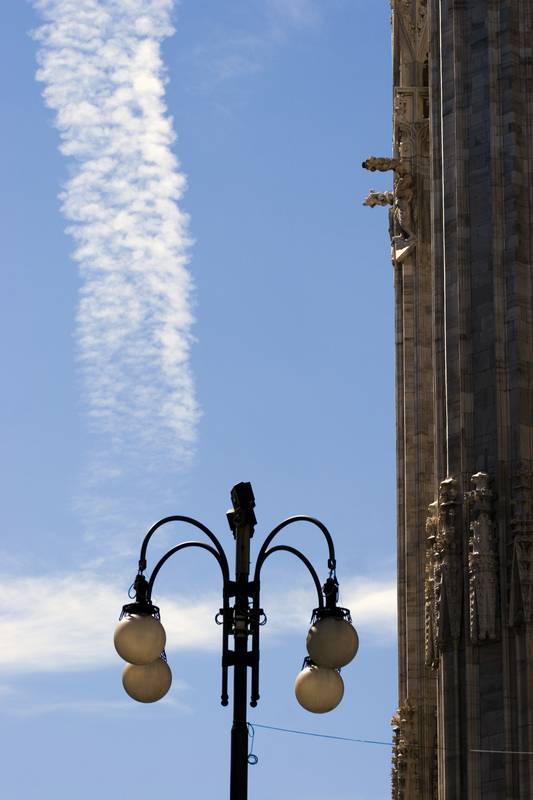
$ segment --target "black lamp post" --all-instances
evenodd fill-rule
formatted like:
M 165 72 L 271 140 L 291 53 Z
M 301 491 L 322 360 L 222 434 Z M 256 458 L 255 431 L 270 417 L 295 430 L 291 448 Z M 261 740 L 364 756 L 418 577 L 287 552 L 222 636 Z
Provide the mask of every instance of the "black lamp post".
M 233 722 L 231 734 L 231 759 L 230 800 L 247 800 L 248 765 L 247 676 L 251 669 L 251 706 L 255 707 L 259 698 L 259 650 L 260 628 L 267 620 L 260 606 L 260 580 L 262 565 L 271 554 L 282 551 L 292 553 L 304 563 L 311 575 L 317 591 L 318 605 L 313 611 L 312 625 L 307 638 L 308 657 L 295 685 L 297 699 L 307 710 L 321 712 L 333 709 L 342 700 L 343 684 L 338 671 L 356 655 L 358 639 L 348 610 L 337 606 L 338 588 L 333 540 L 325 525 L 317 519 L 304 515 L 290 517 L 276 526 L 266 538 L 259 551 L 253 577 L 250 581 L 250 543 L 256 523 L 254 494 L 250 483 L 238 483 L 231 491 L 232 509 L 226 514 L 235 539 L 235 579 L 231 580 L 227 557 L 217 537 L 199 521 L 185 516 L 170 516 L 159 521 L 150 528 L 141 545 L 138 573 L 134 582 L 135 602 L 124 606 L 115 635 L 115 648 L 129 664 L 124 670 L 123 683 L 129 695 L 142 702 L 152 702 L 164 696 L 170 687 L 171 677 L 164 651 L 166 636 L 159 620 L 159 610 L 152 602 L 152 592 L 155 580 L 164 563 L 177 552 L 192 547 L 207 550 L 215 557 L 222 571 L 223 583 L 223 605 L 215 619 L 222 627 L 222 706 L 228 705 L 228 669 L 233 666 Z M 313 566 L 303 553 L 288 545 L 270 546 L 275 536 L 288 525 L 299 521 L 310 522 L 321 530 L 327 542 L 329 575 L 323 587 Z M 147 546 L 155 531 L 168 522 L 185 522 L 201 530 L 211 542 L 185 541 L 172 548 L 157 562 L 148 581 L 145 575 Z M 234 638 L 234 648 L 230 649 L 230 636 Z M 247 644 L 251 636 L 251 650 Z

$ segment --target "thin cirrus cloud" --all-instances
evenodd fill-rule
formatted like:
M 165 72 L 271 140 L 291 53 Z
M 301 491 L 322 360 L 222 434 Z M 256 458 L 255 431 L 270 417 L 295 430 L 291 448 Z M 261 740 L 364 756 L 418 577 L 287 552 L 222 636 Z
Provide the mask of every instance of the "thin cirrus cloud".
M 62 153 L 69 159 L 71 171 L 61 195 L 62 209 L 75 243 L 74 258 L 79 264 L 81 283 L 77 322 L 77 342 L 88 414 L 97 432 L 105 435 L 108 446 L 124 455 L 142 452 L 147 464 L 156 441 L 158 453 L 170 452 L 183 459 L 193 450 L 198 412 L 190 368 L 192 279 L 187 267 L 190 243 L 187 214 L 178 205 L 187 183 L 172 149 L 175 137 L 164 99 L 165 71 L 160 52 L 161 41 L 172 33 L 172 0 L 33 0 L 45 23 L 33 34 L 39 45 L 37 79 L 44 84 L 44 103 L 55 112 L 55 124 L 60 133 Z
M 76 245 L 74 255 L 79 265 L 81 284 L 77 324 L 77 341 L 89 416 L 121 460 L 109 460 L 103 479 L 110 483 L 131 455 L 149 465 L 164 450 L 184 459 L 193 449 L 198 414 L 190 368 L 192 279 L 188 270 L 188 219 L 179 204 L 187 183 L 173 152 L 174 133 L 164 100 L 165 72 L 160 53 L 161 41 L 172 33 L 170 0 L 33 0 L 45 23 L 34 33 L 39 45 L 39 79 L 44 85 L 44 101 L 54 112 L 63 154 L 68 158 L 72 169 L 61 196 L 63 212 Z M 122 593 L 110 590 L 93 572 L 81 572 L 56 576 L 5 578 L 0 623 L 0 672 L 3 676 L 98 669 L 117 663 L 110 636 L 123 600 Z M 211 651 L 219 647 L 221 630 L 212 623 L 221 598 L 205 595 L 194 600 L 158 597 L 168 635 L 168 650 Z M 376 640 L 376 629 L 385 642 L 394 641 L 396 600 L 393 582 L 345 581 L 345 603 L 351 607 L 357 627 Z M 312 594 L 296 592 L 270 604 L 267 643 L 306 627 L 313 604 Z M 279 31 L 316 22 L 316 3 L 307 0 L 268 0 L 272 22 L 266 45 L 280 41 Z M 256 39 L 252 37 L 229 48 L 238 57 L 226 77 L 240 72 Z M 102 497 L 97 512 L 114 522 L 112 501 Z
M 276 26 L 299 28 L 304 28 L 315 26 L 321 20 L 321 13 L 320 4 L 315 0 L 267 0 L 267 8 L 269 15 Z
M 277 48 L 286 44 L 292 34 L 317 27 L 321 21 L 323 9 L 317 0 L 261 0 L 257 2 L 250 1 L 241 10 L 238 24 L 234 24 L 230 15 L 221 22 L 208 29 L 205 40 L 196 44 L 190 54 L 196 80 L 196 88 L 208 90 L 233 80 L 248 77 L 260 71 L 272 60 Z
M 110 588 L 94 573 L 75 573 L 54 576 L 10 578 L 6 576 L 2 579 L 3 597 L 0 619 L 0 675 L 17 676 L 24 673 L 55 673 L 93 670 L 121 664 L 112 644 L 112 633 L 124 600 L 123 594 Z M 202 595 L 194 599 L 162 596 L 157 598 L 167 635 L 167 652 L 212 652 L 220 647 L 221 629 L 213 622 L 220 605 L 220 597 L 216 595 Z M 351 609 L 355 625 L 364 636 L 367 645 L 388 645 L 395 641 L 396 591 L 393 581 L 374 581 L 367 578 L 352 578 L 344 581 L 344 602 Z M 287 635 L 302 634 L 309 622 L 310 612 L 317 599 L 312 593 L 295 591 L 288 594 L 278 592 L 266 606 L 269 622 L 265 630 L 264 646 L 273 646 Z
M 2 710 L 24 717 L 42 716 L 50 714 L 67 713 L 100 717 L 105 715 L 128 714 L 135 710 L 135 705 L 126 699 L 117 701 L 107 700 L 70 700 L 45 703 L 28 701 L 20 702 L 18 698 L 13 698 L 13 702 Z M 190 713 L 191 709 L 187 704 L 173 696 L 168 695 L 159 701 L 160 707 L 182 712 Z M 188 687 L 180 682 L 173 680 L 173 691 L 182 691 Z

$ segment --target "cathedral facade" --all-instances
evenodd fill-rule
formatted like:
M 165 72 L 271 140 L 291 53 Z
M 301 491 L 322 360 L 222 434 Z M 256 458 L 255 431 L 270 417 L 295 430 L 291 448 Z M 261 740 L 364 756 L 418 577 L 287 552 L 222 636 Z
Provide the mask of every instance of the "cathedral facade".
M 531 800 L 533 796 L 533 21 L 532 0 L 392 0 L 393 94 L 393 157 L 371 156 L 363 164 L 368 170 L 391 172 L 391 192 L 371 192 L 364 203 L 388 207 L 395 287 L 397 428 L 399 705 L 395 715 L 392 787 L 394 800 Z

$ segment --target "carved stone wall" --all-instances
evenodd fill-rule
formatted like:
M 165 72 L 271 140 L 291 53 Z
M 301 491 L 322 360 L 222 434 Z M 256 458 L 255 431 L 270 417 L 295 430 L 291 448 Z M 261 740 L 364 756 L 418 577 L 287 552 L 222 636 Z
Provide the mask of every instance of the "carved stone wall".
M 420 0 L 396 0 L 392 5 L 393 67 L 393 151 L 391 157 L 372 156 L 363 164 L 368 170 L 390 171 L 392 199 L 388 219 L 395 287 L 397 419 L 397 467 L 399 634 L 399 708 L 404 708 L 407 700 L 414 711 L 410 725 L 411 749 L 417 756 L 403 761 L 400 797 L 431 797 L 434 791 L 436 722 L 436 672 L 426 665 L 429 643 L 434 638 L 434 619 L 427 611 L 433 602 L 428 595 L 434 588 L 426 579 L 429 555 L 426 549 L 426 520 L 428 506 L 435 500 L 437 479 L 433 438 L 434 425 L 433 390 L 434 357 L 432 343 L 432 307 L 430 185 L 428 52 L 429 42 L 428 5 Z
M 399 712 L 394 718 L 393 797 L 429 800 L 523 800 L 533 797 L 533 760 L 515 753 L 533 751 L 533 51 L 533 5 L 530 0 L 392 0 L 393 82 L 393 147 L 391 156 L 371 156 L 363 165 L 367 170 L 391 172 L 391 187 L 384 192 L 371 190 L 364 204 L 388 208 L 395 291 L 396 334 L 399 650 Z

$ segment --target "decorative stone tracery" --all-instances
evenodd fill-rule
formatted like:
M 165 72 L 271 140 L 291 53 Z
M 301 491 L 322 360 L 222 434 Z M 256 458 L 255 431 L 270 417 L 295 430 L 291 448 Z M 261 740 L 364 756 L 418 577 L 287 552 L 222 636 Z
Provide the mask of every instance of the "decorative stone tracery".
M 415 712 L 414 708 L 407 697 L 402 703 L 392 718 L 391 723 L 393 730 L 392 778 L 392 800 L 408 800 L 417 796 L 417 772 L 418 750 L 416 743 Z
M 425 627 L 425 666 L 436 667 L 438 663 L 438 649 L 436 631 L 435 570 L 435 548 L 438 532 L 438 502 L 436 501 L 429 506 L 426 522 L 426 557 L 424 593 Z
M 512 493 L 512 504 L 513 514 L 511 522 L 512 536 L 511 575 L 511 584 L 509 618 L 510 625 L 514 626 L 532 622 L 533 604 L 533 539 L 532 486 L 532 468 L 529 462 L 523 461 L 518 463 L 514 471 Z

